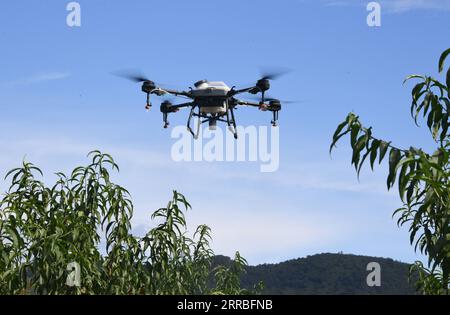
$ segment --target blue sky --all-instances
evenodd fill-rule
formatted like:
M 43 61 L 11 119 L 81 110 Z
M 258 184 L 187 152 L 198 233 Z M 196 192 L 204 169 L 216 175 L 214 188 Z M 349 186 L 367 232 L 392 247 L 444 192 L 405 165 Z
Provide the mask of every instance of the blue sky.
M 415 127 L 409 116 L 410 86 L 402 86 L 403 77 L 412 73 L 437 74 L 437 60 L 441 52 L 449 46 L 450 22 L 450 1 L 391 0 L 382 2 L 382 27 L 372 29 L 366 25 L 366 1 L 205 1 L 81 1 L 82 25 L 79 29 L 66 26 L 66 1 L 17 1 L 2 2 L 0 10 L 0 172 L 4 173 L 19 164 L 24 157 L 42 167 L 46 174 L 45 180 L 51 183 L 53 171 L 67 171 L 86 161 L 85 153 L 98 148 L 114 155 L 122 170 L 116 181 L 129 188 L 135 203 L 134 229 L 138 234 L 151 226 L 150 213 L 166 203 L 174 188 L 184 193 L 195 209 L 187 215 L 192 225 L 206 223 L 213 228 L 213 247 L 217 253 L 232 255 L 236 249 L 252 264 L 280 261 L 322 252 L 340 252 L 389 257 L 411 263 L 418 258 L 409 244 L 407 228 L 399 229 L 391 218 L 392 211 L 401 205 L 395 192 L 387 193 L 385 186 L 385 165 L 375 172 L 363 171 L 359 183 L 350 164 L 350 148 L 343 141 L 330 159 L 328 152 L 331 136 L 338 123 L 352 110 L 359 114 L 365 124 L 373 126 L 376 136 L 394 141 L 398 146 L 434 147 L 426 130 Z M 158 108 L 148 113 L 144 109 L 145 99 L 138 86 L 110 75 L 114 70 L 137 67 L 157 81 L 183 88 L 200 79 L 219 80 L 236 85 L 254 82 L 261 66 L 290 68 L 294 71 L 273 83 L 270 94 L 282 99 L 301 100 L 299 104 L 285 105 L 280 115 L 280 170 L 274 173 L 260 173 L 258 163 L 174 163 L 170 156 L 171 144 L 170 131 L 164 130 Z M 270 115 L 246 108 L 238 111 L 238 124 L 270 125 Z M 172 125 L 185 124 L 187 112 L 171 118 Z M 0 188 L 4 191 L 7 184 L 1 183 Z

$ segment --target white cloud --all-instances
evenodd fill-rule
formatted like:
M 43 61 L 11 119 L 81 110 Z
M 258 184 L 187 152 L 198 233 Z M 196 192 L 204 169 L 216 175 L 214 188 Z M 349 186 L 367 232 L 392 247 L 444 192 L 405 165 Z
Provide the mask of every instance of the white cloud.
M 450 0 L 391 0 L 389 1 L 381 1 L 381 4 L 391 11 L 394 12 L 403 12 L 413 10 L 427 9 L 440 10 L 450 10 Z
M 350 166 L 346 162 L 344 167 L 335 161 L 312 164 L 299 163 L 275 174 L 260 174 L 256 165 L 252 170 L 228 163 L 176 163 L 171 161 L 170 154 L 148 148 L 140 149 L 114 145 L 94 144 L 95 140 L 75 140 L 57 136 L 37 133 L 0 139 L 0 176 L 17 165 L 26 153 L 26 159 L 43 167 L 46 181 L 51 179 L 47 175 L 57 171 L 69 171 L 75 166 L 86 162 L 86 153 L 93 149 L 98 148 L 112 154 L 121 167 L 121 174 L 117 181 L 131 191 L 135 207 L 133 225 L 138 232 L 148 229 L 151 223 L 150 214 L 159 207 L 164 206 L 171 196 L 171 189 L 176 188 L 185 194 L 195 210 L 187 213 L 190 234 L 198 224 L 206 224 L 212 228 L 213 248 L 217 254 L 233 255 L 237 249 L 252 263 L 274 262 L 322 251 L 335 251 L 345 248 L 343 244 L 352 243 L 355 236 L 362 233 L 361 229 L 374 228 L 373 218 L 379 216 L 365 205 L 359 212 L 360 203 L 351 201 L 352 196 L 359 196 L 361 191 L 375 199 L 381 194 L 385 194 L 384 181 L 358 184 Z M 395 224 L 390 220 L 391 200 L 387 199 L 382 208 L 389 212 L 385 217 L 391 228 L 396 230 Z M 307 200 L 316 193 L 324 198 L 316 201 Z M 351 196 L 340 198 L 341 192 L 349 192 Z M 4 191 L 6 183 L 0 181 L 0 188 Z M 338 192 L 332 198 L 329 192 Z
M 265 175 L 265 179 L 274 185 L 292 189 L 321 190 L 339 192 L 346 192 L 363 193 L 394 196 L 395 192 L 386 190 L 385 177 L 370 172 L 367 167 L 361 172 L 360 181 L 358 181 L 354 168 L 350 164 L 348 160 L 340 161 L 331 160 L 320 163 L 304 162 L 294 165 L 285 165 L 284 163 L 281 171 Z M 224 172 L 211 173 L 211 177 L 217 176 L 223 179 L 256 182 L 263 178 L 262 174 L 256 173 L 251 174 L 238 171 L 228 171 Z
M 243 205 L 236 204 L 232 207 L 217 203 L 213 205 L 206 200 L 206 204 L 193 204 L 195 211 L 187 212 L 186 217 L 188 224 L 188 235 L 192 236 L 197 226 L 205 224 L 211 228 L 211 246 L 215 253 L 232 257 L 238 251 L 247 258 L 250 264 L 278 262 L 288 259 L 339 247 L 343 243 L 351 239 L 360 231 L 357 220 L 350 221 L 336 214 L 324 217 L 322 213 L 313 213 L 296 206 L 295 213 L 290 209 L 283 207 L 269 211 L 265 209 L 248 209 Z M 140 220 L 133 228 L 134 234 L 142 236 L 153 226 L 148 219 L 147 223 Z M 209 204 L 215 208 L 212 209 L 206 205 Z
M 37 74 L 24 78 L 22 78 L 9 82 L 9 85 L 25 85 L 38 83 L 50 81 L 62 80 L 67 78 L 71 76 L 70 73 L 66 72 L 49 72 L 47 73 L 43 73 Z
M 290 257 L 295 253 L 303 253 L 309 250 L 313 251 L 325 246 L 331 247 L 347 237 L 346 232 L 355 229 L 349 229 L 346 222 L 334 220 L 325 221 L 322 215 L 312 215 L 299 209 L 295 215 L 284 210 L 275 210 L 271 212 L 255 211 L 246 212 L 233 209 L 222 209 L 223 211 L 208 212 L 204 211 L 192 214 L 192 226 L 207 222 L 212 230 L 212 247 L 216 253 L 231 256 L 238 250 L 253 263 L 261 262 L 257 257 L 265 257 L 264 262 L 278 262 Z
M 450 0 L 379 0 L 378 2 L 391 13 L 400 13 L 415 10 L 450 10 Z M 325 6 L 366 6 L 369 1 L 367 0 L 322 0 Z
M 111 154 L 120 165 L 126 165 L 130 173 L 146 170 L 167 171 L 167 177 L 172 177 L 176 183 L 176 173 L 181 171 L 198 179 L 208 179 L 208 181 L 226 181 L 230 182 L 243 181 L 256 184 L 262 181 L 271 183 L 269 185 L 292 189 L 323 190 L 327 191 L 365 193 L 380 195 L 391 195 L 395 193 L 386 191 L 384 178 L 363 175 L 364 181 L 358 182 L 352 168 L 347 161 L 337 162 L 331 159 L 327 162 L 317 163 L 305 162 L 295 165 L 286 165 L 281 171 L 268 174 L 262 174 L 255 168 L 254 172 L 237 170 L 228 163 L 222 162 L 213 163 L 181 162 L 172 162 L 169 153 L 165 154 L 151 149 L 142 149 L 111 145 L 92 144 L 87 141 L 82 143 L 62 137 L 36 134 L 26 139 L 0 139 L 0 144 L 3 153 L 0 157 L 0 168 L 15 167 L 18 162 L 17 158 L 23 158 L 27 153 L 27 160 L 39 162 L 46 161 L 61 161 L 57 167 L 73 167 L 73 161 L 78 164 L 83 162 L 82 158 L 89 152 L 97 148 Z M 208 188 L 207 183 L 198 180 L 201 187 Z M 166 181 L 171 179 L 160 179 Z
M 348 6 L 354 4 L 359 4 L 354 1 L 344 0 L 322 0 L 322 1 L 326 7 L 327 6 L 331 7 Z M 361 2 L 360 4 L 362 4 Z

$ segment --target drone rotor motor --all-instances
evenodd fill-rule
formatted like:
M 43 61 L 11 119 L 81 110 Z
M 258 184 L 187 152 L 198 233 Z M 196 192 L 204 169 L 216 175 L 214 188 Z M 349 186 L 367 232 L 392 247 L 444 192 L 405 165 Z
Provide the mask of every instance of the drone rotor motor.
M 172 112 L 175 112 L 176 110 L 174 107 L 172 110 L 172 104 L 170 101 L 166 100 L 161 103 L 160 110 L 163 115 L 164 129 L 168 128 L 169 124 L 170 124 L 168 120 L 168 114 Z
M 257 81 L 256 85 L 262 93 L 270 89 L 270 83 L 269 79 L 264 78 Z
M 271 101 L 270 99 L 269 106 L 269 110 L 273 111 L 277 111 L 281 110 L 281 102 L 279 100 L 273 99 Z
M 271 99 L 269 103 L 269 105 L 268 110 L 272 111 L 273 115 L 273 119 L 271 122 L 273 127 L 277 127 L 278 125 L 278 114 L 281 109 L 281 103 L 279 100 L 275 99 Z
M 160 108 L 161 113 L 169 113 L 171 112 L 171 108 L 169 108 L 173 105 L 172 104 L 170 101 L 166 100 L 162 102 Z
M 149 81 L 144 81 L 141 88 L 144 93 L 151 93 L 156 87 L 155 83 L 153 81 L 147 80 Z

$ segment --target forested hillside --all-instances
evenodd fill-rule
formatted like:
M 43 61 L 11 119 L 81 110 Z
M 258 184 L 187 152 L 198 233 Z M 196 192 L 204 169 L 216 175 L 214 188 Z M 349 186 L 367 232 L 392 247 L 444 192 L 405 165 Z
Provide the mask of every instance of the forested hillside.
M 242 278 L 243 286 L 248 287 L 259 281 L 263 281 L 265 285 L 264 293 L 271 294 L 415 294 L 414 285 L 409 284 L 408 277 L 409 265 L 391 259 L 343 254 L 333 254 L 327 253 L 291 260 L 276 264 L 266 264 L 247 267 L 247 272 Z M 369 273 L 366 269 L 369 262 L 378 262 L 381 266 L 381 287 L 369 287 L 366 283 L 366 278 Z M 224 256 L 216 256 L 215 264 L 228 264 L 230 260 Z

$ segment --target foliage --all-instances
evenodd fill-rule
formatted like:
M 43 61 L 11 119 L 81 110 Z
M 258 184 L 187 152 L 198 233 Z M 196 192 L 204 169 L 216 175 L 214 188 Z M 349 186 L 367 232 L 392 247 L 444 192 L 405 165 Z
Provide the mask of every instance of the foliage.
M 248 266 L 247 261 L 237 252 L 234 260 L 230 262 L 227 267 L 225 264 L 219 265 L 213 270 L 215 270 L 216 280 L 215 279 L 216 285 L 215 294 L 236 295 L 240 295 L 245 294 L 247 295 L 264 290 L 264 286 L 263 282 L 260 282 L 255 286 L 251 290 L 240 287 L 241 279 L 246 273 L 246 266 Z
M 389 259 L 374 257 L 344 254 L 324 253 L 297 259 L 290 260 L 274 264 L 265 264 L 254 266 L 246 266 L 246 272 L 241 275 L 241 285 L 245 288 L 253 288 L 253 284 L 260 280 L 264 282 L 263 294 L 280 294 L 284 295 L 297 294 L 320 294 L 335 295 L 362 294 L 379 295 L 391 294 L 395 295 L 416 294 L 415 286 L 408 281 L 409 273 L 409 265 Z M 381 267 L 381 287 L 369 287 L 365 281 L 369 273 L 366 268 L 370 262 L 378 262 Z M 232 262 L 228 257 L 216 256 L 214 260 L 218 265 L 230 266 Z
M 130 234 L 133 205 L 127 190 L 111 181 L 109 170 L 120 170 L 110 155 L 95 151 L 90 153 L 93 161 L 88 166 L 75 168 L 69 177 L 57 172 L 57 182 L 51 187 L 47 187 L 34 176 L 43 172 L 32 164 L 24 162 L 22 167 L 10 171 L 6 177 L 11 179 L 11 186 L 0 203 L 0 294 L 209 294 L 219 292 L 230 294 L 242 293 L 238 279 L 246 263 L 238 254 L 234 269 L 219 269 L 215 275 L 221 287 L 210 289 L 206 283 L 210 276 L 213 253 L 209 246 L 210 230 L 206 225 L 198 226 L 192 239 L 186 236 L 187 229 L 184 211 L 192 208 L 181 193 L 174 191 L 172 199 L 165 208 L 158 209 L 151 217 L 159 224 L 140 239 Z M 67 267 L 75 261 L 81 268 L 81 286 L 71 286 L 65 283 L 72 270 Z
M 408 76 L 405 82 L 412 79 L 420 80 L 412 90 L 411 114 L 416 124 L 420 115 L 425 119 L 432 138 L 438 147 L 434 153 L 430 154 L 418 148 L 401 149 L 386 141 L 375 138 L 372 134 L 372 128 L 365 128 L 354 113 L 350 113 L 345 120 L 337 128 L 330 148 L 330 152 L 338 141 L 345 135 L 349 134 L 351 146 L 353 151 L 352 162 L 359 176 L 361 169 L 365 162 L 369 160 L 372 170 L 377 160 L 380 164 L 386 157 L 389 161 L 389 173 L 387 179 L 387 186 L 390 190 L 397 180 L 399 196 L 404 204 L 402 208 L 396 210 L 394 214 L 399 216 L 398 225 L 409 224 L 410 240 L 420 252 L 428 256 L 430 270 L 426 271 L 420 263 L 416 263 L 413 270 L 421 270 L 421 278 L 420 287 L 426 294 L 433 294 L 448 293 L 450 269 L 450 235 L 449 174 L 450 137 L 449 132 L 450 96 L 450 68 L 446 75 L 446 85 L 429 76 L 417 75 Z M 450 48 L 441 55 L 439 62 L 439 72 L 443 72 L 445 59 L 450 53 Z M 438 282 L 439 286 L 434 285 Z

